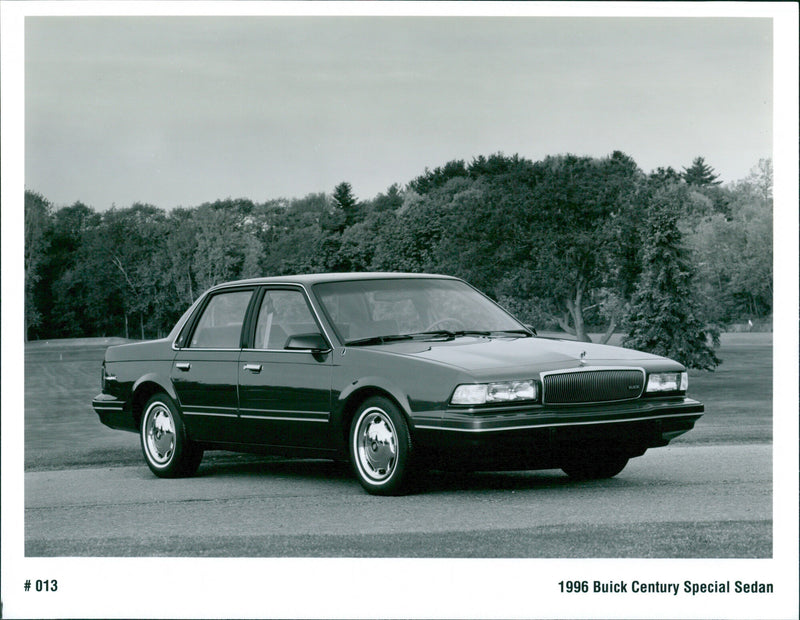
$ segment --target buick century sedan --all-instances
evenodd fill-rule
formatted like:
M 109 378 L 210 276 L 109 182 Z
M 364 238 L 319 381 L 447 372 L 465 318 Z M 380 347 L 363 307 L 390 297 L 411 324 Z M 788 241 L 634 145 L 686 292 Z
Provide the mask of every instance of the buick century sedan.
M 205 450 L 225 450 L 349 461 L 360 484 L 371 494 L 401 494 L 424 469 L 445 467 L 466 470 L 518 470 L 559 468 L 572 477 L 582 479 L 615 477 L 631 459 L 690 430 L 703 411 L 703 404 L 687 397 L 687 368 L 669 359 L 629 349 L 541 337 L 475 288 L 454 277 L 418 274 L 364 273 L 288 276 L 231 282 L 211 288 L 192 305 L 165 339 L 108 347 L 101 369 L 102 391 L 92 403 L 103 425 L 138 433 L 145 461 L 156 477 L 177 477 L 195 474 Z

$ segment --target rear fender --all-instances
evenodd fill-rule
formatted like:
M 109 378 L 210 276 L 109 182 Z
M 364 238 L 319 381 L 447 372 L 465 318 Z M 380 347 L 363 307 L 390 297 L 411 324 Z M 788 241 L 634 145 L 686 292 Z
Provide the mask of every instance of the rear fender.
M 163 376 L 160 376 L 155 373 L 149 373 L 139 378 L 134 384 L 132 388 L 132 395 L 135 395 L 143 384 L 148 383 L 156 384 L 178 404 L 178 399 L 177 394 L 172 383 L 169 379 L 165 381 Z

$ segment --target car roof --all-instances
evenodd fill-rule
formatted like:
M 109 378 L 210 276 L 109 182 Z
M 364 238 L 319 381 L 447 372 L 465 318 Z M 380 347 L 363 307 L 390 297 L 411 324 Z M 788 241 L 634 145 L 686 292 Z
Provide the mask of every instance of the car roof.
M 298 284 L 309 286 L 320 283 L 382 279 L 433 278 L 455 280 L 459 279 L 451 276 L 435 274 L 390 272 L 347 272 L 345 273 L 323 273 L 266 277 L 254 278 L 227 282 L 214 286 L 211 290 L 232 286 L 274 284 Z

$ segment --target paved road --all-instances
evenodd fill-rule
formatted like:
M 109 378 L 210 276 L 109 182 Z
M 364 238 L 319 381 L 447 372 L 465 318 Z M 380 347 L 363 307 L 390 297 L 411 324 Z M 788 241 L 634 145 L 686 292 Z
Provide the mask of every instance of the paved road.
M 195 556 L 442 557 L 772 557 L 772 447 L 767 444 L 672 446 L 651 450 L 643 457 L 634 459 L 616 479 L 574 483 L 558 471 L 458 475 L 430 472 L 418 494 L 396 498 L 369 497 L 342 467 L 326 461 L 259 461 L 203 463 L 197 478 L 160 481 L 144 465 L 30 472 L 25 474 L 26 556 Z

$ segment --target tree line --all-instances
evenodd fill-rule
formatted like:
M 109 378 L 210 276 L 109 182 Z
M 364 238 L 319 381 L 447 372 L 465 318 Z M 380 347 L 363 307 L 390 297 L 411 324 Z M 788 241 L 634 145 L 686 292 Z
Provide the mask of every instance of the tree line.
M 762 159 L 745 179 L 723 186 L 711 166 L 700 156 L 680 172 L 667 166 L 645 174 L 630 156 L 617 151 L 603 159 L 563 154 L 535 161 L 502 153 L 449 162 L 367 200 L 357 200 L 350 183 L 342 182 L 331 192 L 263 202 L 230 198 L 168 211 L 142 202 L 100 212 L 81 202 L 57 209 L 43 196 L 29 189 L 25 193 L 25 336 L 30 339 L 96 336 L 153 337 L 165 335 L 183 312 L 206 288 L 224 281 L 257 276 L 334 271 L 399 271 L 445 273 L 461 277 L 483 290 L 522 319 L 542 329 L 560 329 L 586 341 L 590 332 L 602 332 L 602 342 L 617 330 L 626 332 L 626 344 L 674 356 L 692 367 L 713 368 L 718 362 L 709 344 L 721 328 L 732 322 L 769 319 L 772 309 L 772 161 Z

